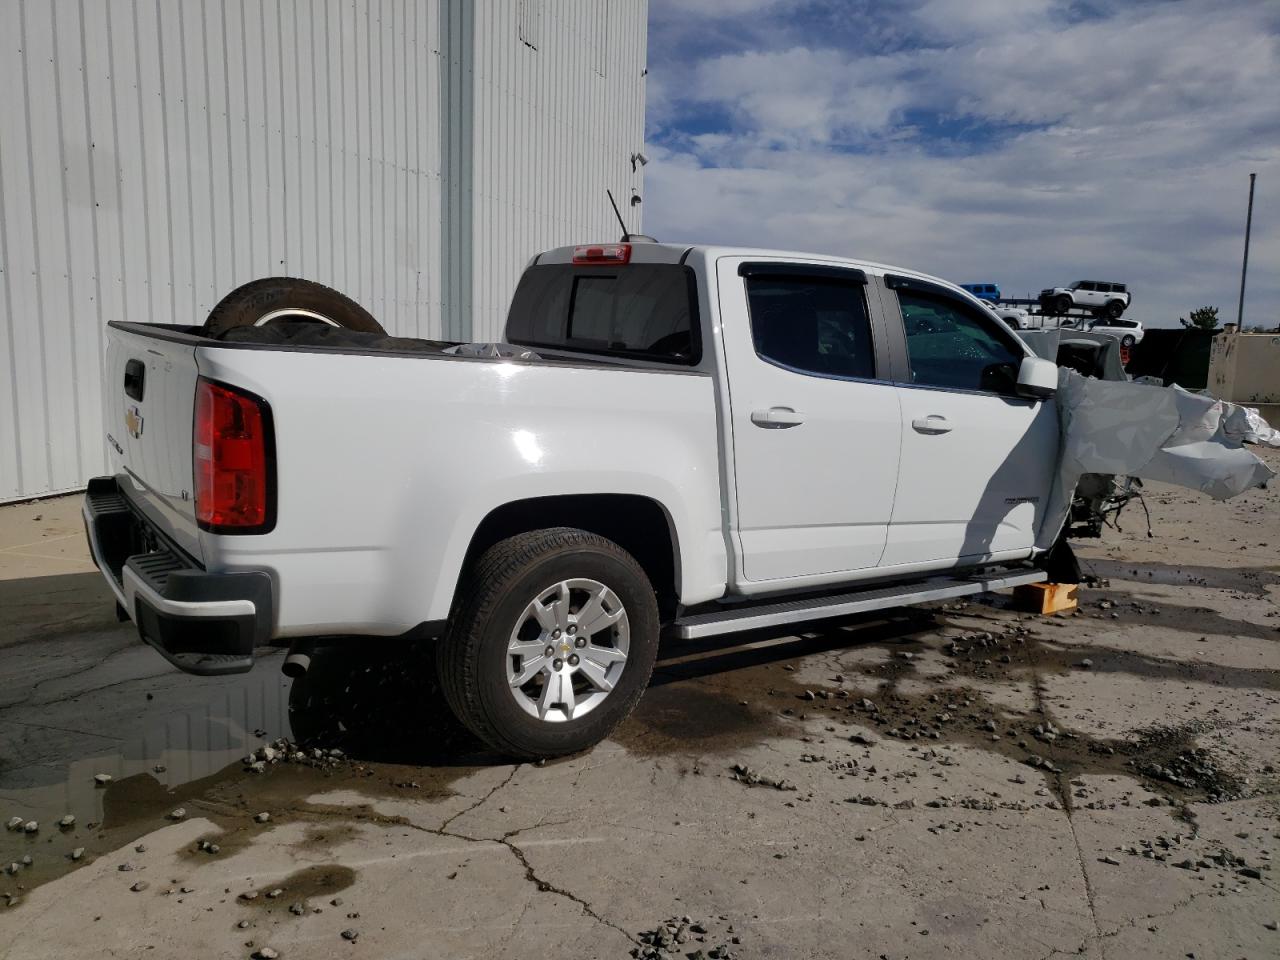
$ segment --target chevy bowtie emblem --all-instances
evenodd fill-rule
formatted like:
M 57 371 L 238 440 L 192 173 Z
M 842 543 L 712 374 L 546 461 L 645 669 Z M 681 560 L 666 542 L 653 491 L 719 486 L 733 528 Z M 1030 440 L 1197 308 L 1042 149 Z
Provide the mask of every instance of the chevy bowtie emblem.
M 137 406 L 131 405 L 126 409 L 125 418 L 125 422 L 126 428 L 129 434 L 136 439 L 140 439 L 143 431 L 143 418 L 139 413 Z

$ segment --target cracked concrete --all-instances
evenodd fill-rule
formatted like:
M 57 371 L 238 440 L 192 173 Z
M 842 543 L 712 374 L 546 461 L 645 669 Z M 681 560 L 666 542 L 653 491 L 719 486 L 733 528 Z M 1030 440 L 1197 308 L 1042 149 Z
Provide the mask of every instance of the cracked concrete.
M 1280 707 L 1280 491 L 1257 491 L 1224 505 L 1152 484 L 1153 540 L 1136 528 L 1079 548 L 1086 565 L 1111 583 L 1084 588 L 1078 616 L 1032 619 L 998 598 L 825 625 L 795 636 L 751 635 L 735 646 L 669 644 L 636 715 L 592 753 L 542 765 L 507 765 L 450 725 L 433 703 L 424 660 L 365 650 L 342 684 L 345 761 L 319 770 L 287 763 L 250 775 L 238 758 L 315 717 L 292 713 L 275 652 L 244 677 L 200 679 L 170 671 L 115 620 L 109 594 L 85 565 L 74 498 L 0 509 L 0 648 L 0 815 L 40 819 L 38 834 L 0 833 L 0 862 L 34 860 L 0 882 L 0 959 L 138 956 L 244 958 L 262 945 L 294 957 L 626 957 L 638 934 L 675 915 L 733 924 L 739 958 L 1127 957 L 1265 958 L 1280 954 L 1274 857 L 1280 828 L 1276 765 Z M 1142 769 L 1173 764 L 1203 749 L 1214 775 L 1185 788 Z M 735 780 L 735 763 L 796 786 L 785 791 Z M 92 785 L 98 771 L 117 778 L 106 790 Z M 68 811 L 78 822 L 64 833 L 54 823 Z M 220 844 L 218 855 L 197 850 L 202 838 Z M 1052 762 L 1052 770 L 1026 764 L 1031 753 Z M 178 805 L 188 819 L 164 819 Z

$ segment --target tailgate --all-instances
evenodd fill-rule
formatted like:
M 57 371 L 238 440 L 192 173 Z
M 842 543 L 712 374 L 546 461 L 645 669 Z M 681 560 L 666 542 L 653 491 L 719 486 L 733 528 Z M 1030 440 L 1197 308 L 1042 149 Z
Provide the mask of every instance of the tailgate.
M 196 560 L 202 560 L 195 512 L 192 446 L 194 406 L 198 375 L 194 345 L 109 324 L 103 400 L 103 413 L 111 466 L 123 493 L 164 533 Z

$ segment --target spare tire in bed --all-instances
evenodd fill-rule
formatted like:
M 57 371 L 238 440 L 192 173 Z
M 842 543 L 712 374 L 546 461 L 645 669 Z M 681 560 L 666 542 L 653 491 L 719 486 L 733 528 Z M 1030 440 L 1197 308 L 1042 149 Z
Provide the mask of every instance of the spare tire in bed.
M 247 283 L 228 294 L 213 309 L 204 323 L 204 332 L 215 336 L 235 328 L 259 326 L 278 319 L 305 320 L 362 332 L 385 334 L 384 328 L 359 304 L 337 291 L 315 282 L 293 278 L 266 278 Z

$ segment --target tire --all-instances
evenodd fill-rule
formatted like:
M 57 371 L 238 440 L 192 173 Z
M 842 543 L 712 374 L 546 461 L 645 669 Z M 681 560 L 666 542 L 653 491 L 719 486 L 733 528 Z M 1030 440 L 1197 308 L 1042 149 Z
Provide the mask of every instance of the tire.
M 505 755 L 520 759 L 540 759 L 579 752 L 597 744 L 631 713 L 648 684 L 657 652 L 659 621 L 655 592 L 644 571 L 631 555 L 611 541 L 579 529 L 562 527 L 522 533 L 491 546 L 468 573 L 448 631 L 437 647 L 437 666 L 441 686 L 454 713 L 476 736 Z M 613 620 L 584 637 L 575 635 L 578 615 L 598 601 L 600 613 L 582 621 L 584 626 L 610 616 Z M 525 645 L 525 655 L 511 653 L 513 643 Z M 591 675 L 604 677 L 599 685 Z
M 1126 334 L 1121 338 L 1120 342 L 1123 347 L 1132 348 L 1136 342 L 1136 338 L 1131 334 Z
M 317 283 L 295 278 L 267 278 L 250 282 L 229 293 L 213 308 L 204 324 L 204 333 L 215 336 L 238 327 L 255 326 L 269 318 L 282 317 L 309 319 L 360 332 L 386 334 L 384 328 L 359 304 L 337 291 Z
M 1052 302 L 1054 311 L 1058 316 L 1065 316 L 1074 305 L 1073 299 L 1064 293 L 1055 297 Z
M 1124 301 L 1114 300 L 1106 304 L 1105 311 L 1106 315 L 1112 319 L 1117 319 L 1121 317 L 1125 309 Z

